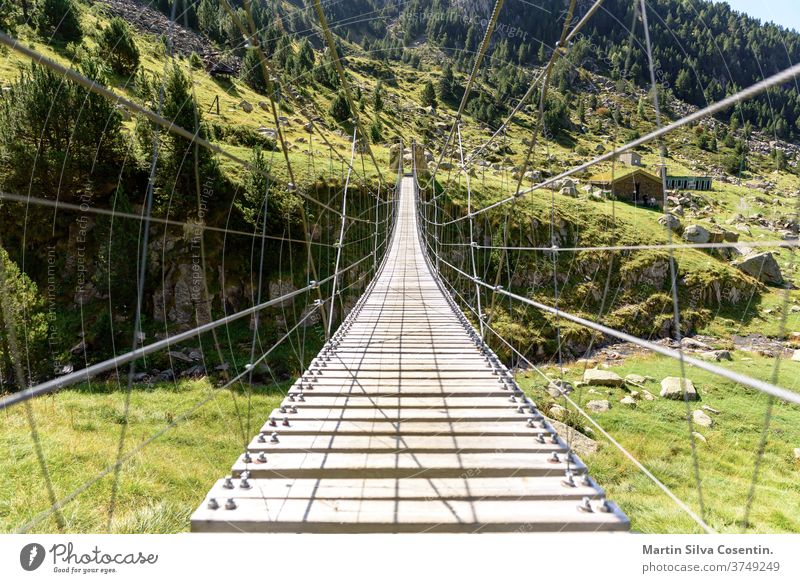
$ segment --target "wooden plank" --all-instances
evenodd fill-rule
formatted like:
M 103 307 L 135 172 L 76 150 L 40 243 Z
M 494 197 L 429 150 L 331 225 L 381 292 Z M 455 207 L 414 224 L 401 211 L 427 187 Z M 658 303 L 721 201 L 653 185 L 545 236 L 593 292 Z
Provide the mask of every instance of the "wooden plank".
M 524 421 L 530 416 L 537 413 L 530 411 L 530 407 L 524 406 L 523 412 L 513 409 L 504 407 L 480 408 L 433 407 L 427 408 L 399 408 L 393 407 L 355 408 L 325 408 L 309 406 L 301 403 L 297 408 L 297 412 L 274 410 L 269 417 L 283 418 L 288 414 L 290 421 L 309 420 L 327 420 L 340 419 L 354 421 L 395 420 L 405 422 L 422 422 L 429 421 L 444 422 L 452 420 L 466 420 L 496 422 L 515 422 Z
M 612 512 L 581 512 L 574 501 L 504 500 L 481 500 L 475 501 L 453 500 L 310 500 L 253 499 L 238 498 L 234 510 L 209 510 L 205 502 L 192 516 L 192 530 L 214 532 L 310 532 L 325 533 L 348 532 L 356 533 L 449 532 L 524 532 L 625 531 L 629 529 L 629 521 L 611 502 Z
M 231 478 L 232 489 L 225 487 L 226 480 L 218 480 L 207 496 L 223 501 L 230 497 L 260 499 L 376 499 L 395 500 L 424 499 L 475 500 L 490 498 L 512 500 L 581 500 L 584 496 L 594 499 L 603 498 L 604 492 L 594 484 L 584 486 L 578 478 L 574 479 L 575 487 L 565 486 L 563 477 L 535 477 L 514 476 L 501 478 L 476 477 L 468 478 L 455 478 L 361 479 L 325 478 L 321 479 L 249 478 L 249 489 L 241 489 L 241 479 Z
M 460 452 L 464 453 L 519 452 L 544 453 L 550 454 L 554 451 L 561 453 L 569 450 L 563 442 L 553 443 L 548 439 L 542 444 L 530 436 L 503 436 L 413 435 L 342 435 L 337 433 L 309 435 L 287 435 L 275 430 L 277 442 L 272 440 L 272 432 L 264 436 L 263 442 L 254 437 L 247 449 L 252 453 L 276 451 L 287 452 L 338 452 L 345 453 L 349 452 L 400 453 L 404 452 L 423 453 L 440 453 Z
M 577 473 L 585 470 L 584 464 L 576 458 L 571 462 L 564 456 L 558 456 L 558 461 L 553 461 L 552 454 L 524 452 L 454 453 L 330 453 L 290 453 L 276 452 L 266 456 L 267 462 L 244 463 L 242 456 L 233 464 L 232 471 L 233 476 L 248 471 L 252 477 L 317 478 L 323 477 L 336 478 L 410 478 L 414 477 L 467 478 L 474 476 L 492 477 L 523 476 L 564 476 L 567 469 Z
M 272 426 L 267 421 L 260 430 L 269 434 L 277 430 L 282 434 L 313 434 L 336 433 L 342 435 L 361 435 L 365 434 L 380 435 L 472 435 L 476 436 L 497 435 L 515 436 L 519 435 L 536 436 L 541 433 L 549 435 L 549 431 L 536 427 L 530 427 L 523 419 L 518 423 L 500 423 L 480 421 L 464 420 L 425 422 L 391 421 L 385 420 L 363 421 L 331 420 L 333 421 L 311 420 L 293 421 L 288 414 L 276 418 L 276 425 Z M 289 418 L 289 426 L 283 425 L 283 418 Z
M 389 396 L 384 395 L 373 397 L 358 395 L 321 396 L 316 390 L 303 395 L 307 400 L 303 403 L 286 399 L 283 404 L 289 406 L 313 405 L 314 407 L 337 408 L 346 407 L 352 409 L 380 407 L 423 408 L 487 408 L 505 405 L 512 407 L 522 404 L 516 398 L 513 403 L 507 400 L 507 393 L 492 397 L 476 396 L 456 396 L 452 395 L 444 396 L 404 396 L 397 394 Z

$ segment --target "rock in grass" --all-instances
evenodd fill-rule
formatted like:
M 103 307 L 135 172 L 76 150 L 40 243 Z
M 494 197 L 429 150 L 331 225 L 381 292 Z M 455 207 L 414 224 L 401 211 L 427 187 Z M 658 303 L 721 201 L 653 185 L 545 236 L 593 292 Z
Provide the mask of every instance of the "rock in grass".
M 667 213 L 659 218 L 658 222 L 672 231 L 679 233 L 682 228 L 681 221 L 673 214 Z
M 611 407 L 609 400 L 593 400 L 586 403 L 586 407 L 589 411 L 597 413 L 609 411 Z
M 704 411 L 700 410 L 695 410 L 692 415 L 693 421 L 696 424 L 703 427 L 710 427 L 715 423 Z
M 629 407 L 634 408 L 636 407 L 636 403 L 635 399 L 631 396 L 624 396 L 620 401 L 620 403 Z
M 709 345 L 693 338 L 687 337 L 681 338 L 681 345 L 685 348 L 699 349 L 706 350 L 710 350 L 711 348 Z
M 732 264 L 742 271 L 765 283 L 779 285 L 784 284 L 784 279 L 779 265 L 770 251 L 761 253 L 754 254 Z
M 643 390 L 641 394 L 643 399 L 649 401 L 653 401 L 655 398 L 653 394 L 646 390 Z
M 685 240 L 691 243 L 704 244 L 709 242 L 711 236 L 708 230 L 698 225 L 690 225 L 684 230 L 683 237 Z
M 554 418 L 558 419 L 562 419 L 566 416 L 567 412 L 566 408 L 558 404 L 550 405 L 549 411 L 549 415 Z
M 624 385 L 624 380 L 618 374 L 611 371 L 599 369 L 589 369 L 584 372 L 583 380 L 590 385 L 620 387 Z
M 706 439 L 703 435 L 698 432 L 692 432 L 692 436 L 699 441 L 700 441 L 705 444 L 707 444 L 707 440 Z
M 661 387 L 660 395 L 665 398 L 669 399 L 680 400 L 684 399 L 684 392 L 688 400 L 698 400 L 698 394 L 691 380 L 678 377 L 666 377 L 661 382 Z
M 794 456 L 795 462 L 800 462 L 800 448 L 795 448 L 794 451 Z
M 649 378 L 642 375 L 636 374 L 629 374 L 625 376 L 624 380 L 631 383 L 636 384 L 644 384 Z
M 193 360 L 187 355 L 181 352 L 175 351 L 170 351 L 166 354 L 172 359 L 182 362 L 189 363 Z
M 573 392 L 574 388 L 572 384 L 566 381 L 559 379 L 557 379 L 552 381 L 548 384 L 547 391 L 550 396 L 554 398 L 557 398 L 563 395 L 567 395 Z
M 800 349 L 795 349 L 791 360 L 793 361 L 800 362 Z
M 722 360 L 733 361 L 730 351 L 726 350 L 713 350 L 711 351 L 707 351 L 700 354 L 701 357 L 707 360 L 713 360 L 718 362 Z

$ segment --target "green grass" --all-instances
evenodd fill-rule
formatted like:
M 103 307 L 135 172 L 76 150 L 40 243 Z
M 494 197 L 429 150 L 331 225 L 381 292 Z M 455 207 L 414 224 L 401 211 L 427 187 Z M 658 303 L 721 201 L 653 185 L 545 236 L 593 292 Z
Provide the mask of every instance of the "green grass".
M 249 441 L 274 407 L 278 406 L 287 387 L 254 387 L 251 402 L 249 429 L 247 392 L 215 389 L 206 379 L 159 386 L 150 389 L 135 387 L 132 393 L 125 452 L 132 452 L 153 435 L 166 429 L 162 436 L 144 447 L 122 466 L 119 490 L 111 533 L 171 533 L 188 531 L 190 515 L 201 502 L 214 481 L 228 473 L 232 462 L 243 451 L 243 435 Z M 121 424 L 124 417 L 124 390 L 96 383 L 93 389 L 82 387 L 61 392 L 54 396 L 32 401 L 33 414 L 57 499 L 62 499 L 115 462 Z M 7 453 L 0 461 L 0 531 L 12 532 L 49 507 L 47 493 L 35 452 L 24 406 L 5 411 L 0 426 L 0 439 Z M 112 473 L 100 480 L 63 507 L 65 530 L 72 533 L 107 532 L 108 511 L 113 479 Z M 56 521 L 51 517 L 34 526 L 33 532 L 58 532 Z
M 692 411 L 706 405 L 720 411 L 719 415 L 709 414 L 716 423 L 710 428 L 693 428 L 705 437 L 706 443 L 696 439 L 699 471 L 701 477 L 706 521 L 715 531 L 731 533 L 740 532 L 768 400 L 765 395 L 718 378 L 690 366 L 686 373 L 698 389 L 702 401 L 689 403 Z M 609 399 L 611 411 L 591 415 L 603 428 L 699 515 L 700 509 L 694 474 L 685 403 L 658 398 L 661 378 L 680 375 L 679 364 L 664 357 L 646 356 L 629 358 L 621 366 L 611 368 L 622 376 L 632 373 L 655 377 L 644 386 L 657 398 L 651 402 L 638 398 L 635 410 L 618 403 L 630 389 L 599 387 L 580 387 L 571 396 L 581 405 L 593 399 Z M 776 401 L 747 531 L 757 533 L 800 532 L 800 466 L 793 460 L 793 449 L 800 446 L 800 407 Z M 610 443 L 595 430 L 591 436 L 601 442 L 597 453 L 583 457 L 595 479 L 630 518 L 633 530 L 648 533 L 672 533 L 699 532 L 697 525 Z M 733 362 L 724 363 L 728 368 L 769 381 L 775 361 L 736 351 Z M 518 380 L 545 412 L 553 400 L 543 391 L 539 376 L 527 373 Z M 781 386 L 797 389 L 800 381 L 800 363 L 783 361 L 778 382 Z M 567 374 L 567 378 L 579 379 L 584 367 L 575 365 Z M 590 424 L 575 413 L 569 417 L 581 428 Z

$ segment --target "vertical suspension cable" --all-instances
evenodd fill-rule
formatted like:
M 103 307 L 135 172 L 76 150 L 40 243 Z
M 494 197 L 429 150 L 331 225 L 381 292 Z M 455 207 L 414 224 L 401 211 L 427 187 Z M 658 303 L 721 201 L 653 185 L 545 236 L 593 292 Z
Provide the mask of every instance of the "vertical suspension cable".
M 346 223 L 346 211 L 347 197 L 352 167 L 358 136 L 358 128 L 354 127 L 350 162 L 347 173 L 343 192 L 341 222 L 337 248 L 331 295 L 329 317 L 326 330 L 326 340 L 330 339 L 334 314 L 337 283 L 338 283 L 338 273 L 340 262 Z
M 469 218 L 470 253 L 472 272 L 473 278 L 477 280 L 477 270 L 475 253 L 477 244 L 474 238 L 474 220 L 472 214 L 472 199 L 471 186 L 469 172 L 465 170 L 461 129 L 461 122 L 457 122 L 457 131 L 461 172 L 464 172 L 467 192 L 467 210 Z M 476 280 L 474 285 L 475 289 L 479 323 L 479 328 L 482 341 L 485 335 L 484 324 L 484 318 L 482 310 L 481 295 L 481 288 Z

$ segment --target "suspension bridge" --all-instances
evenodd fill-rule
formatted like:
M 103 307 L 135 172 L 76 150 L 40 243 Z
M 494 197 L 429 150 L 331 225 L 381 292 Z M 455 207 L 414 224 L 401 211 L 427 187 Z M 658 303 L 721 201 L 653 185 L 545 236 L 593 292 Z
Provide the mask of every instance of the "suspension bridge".
M 490 337 L 555 388 L 561 387 L 494 327 L 485 307 L 499 297 L 611 338 L 628 342 L 679 362 L 683 378 L 688 364 L 769 396 L 744 522 L 751 507 L 775 399 L 800 405 L 798 393 L 777 385 L 777 370 L 769 381 L 751 377 L 637 336 L 559 308 L 556 253 L 585 250 L 589 247 L 515 247 L 478 244 L 475 221 L 497 209 L 513 208 L 514 202 L 639 146 L 660 141 L 666 135 L 800 76 L 798 64 L 669 124 L 661 123 L 645 1 L 635 1 L 634 26 L 640 18 L 644 28 L 657 129 L 522 190 L 522 182 L 539 134 L 545 132 L 541 106 L 546 98 L 551 68 L 603 2 L 598 0 L 573 24 L 575 0 L 571 1 L 561 38 L 544 68 L 492 136 L 465 157 L 461 128 L 464 112 L 503 3 L 496 1 L 450 131 L 443 143 L 427 144 L 441 153 L 423 185 L 418 181 L 416 146 L 411 147 L 412 170 L 404 174 L 401 144 L 396 185 L 388 184 L 369 145 L 320 1 L 313 2 L 332 62 L 353 115 L 353 133 L 349 162 L 335 149 L 317 122 L 320 113 L 298 105 L 303 118 L 348 170 L 339 209 L 296 182 L 275 99 L 282 81 L 259 46 L 249 2 L 243 2 L 247 23 L 223 0 L 248 49 L 258 51 L 271 112 L 289 179 L 286 188 L 318 212 L 316 225 L 308 225 L 303 213 L 303 240 L 281 241 L 307 245 L 312 282 L 262 302 L 260 275 L 254 305 L 145 345 L 138 341 L 147 258 L 147 238 L 141 243 L 133 346 L 130 351 L 39 383 L 29 382 L 12 321 L 6 321 L 19 391 L 0 398 L 0 410 L 24 405 L 50 506 L 18 528 L 25 533 L 53 516 L 60 530 L 66 530 L 62 510 L 104 478 L 114 476 L 107 524 L 111 528 L 121 469 L 141 451 L 227 389 L 252 385 L 252 371 L 315 315 L 322 315 L 326 343 L 255 435 L 246 435 L 229 474 L 197 494 L 198 506 L 190 518 L 194 532 L 431 532 L 628 531 L 629 519 L 595 481 L 573 450 L 570 436 L 560 433 L 518 386 L 511 372 L 489 346 Z M 125 449 L 130 395 L 137 361 L 247 317 L 255 319 L 249 366 L 232 374 L 214 393 L 129 450 Z M 105 374 L 117 375 L 122 365 L 130 365 L 122 427 L 115 461 L 68 493 L 57 493 L 50 482 L 51 467 L 42 447 L 30 401 Z M 515 188 L 505 197 L 478 208 L 471 194 L 470 171 L 476 160 L 504 131 L 535 93 L 541 111 Z M 260 172 L 231 151 L 201 137 L 199 129 L 182 128 L 155 111 L 127 98 L 0 32 L 1 44 L 126 109 L 160 130 L 169 132 L 255 173 Z M 554 306 L 499 284 L 514 277 L 499 271 L 493 285 L 480 276 L 477 265 L 494 251 L 544 253 L 553 258 Z M 263 272 L 265 231 L 250 233 L 180 219 L 151 216 L 153 179 L 158 160 L 159 133 L 155 131 L 151 174 L 142 215 L 80 206 L 28 194 L 0 192 L 0 199 L 143 222 L 144 234 L 154 224 L 250 237 L 263 243 L 258 273 Z M 700 512 L 693 511 L 564 391 L 558 396 L 598 431 L 705 532 L 714 530 L 706 523 L 691 415 L 687 407 L 687 441 L 691 442 Z M 270 346 L 257 354 L 259 313 L 295 300 L 306 302 L 308 309 Z M 437 173 L 448 155 L 466 184 L 467 212 L 449 215 L 444 204 L 451 179 L 438 192 Z M 663 249 L 669 251 L 677 340 L 681 332 L 673 250 L 693 246 L 673 243 L 668 229 L 666 244 L 596 247 L 608 251 Z M 347 206 L 351 179 L 374 198 L 374 205 L 356 217 Z M 309 240 L 323 217 L 340 221 L 336 244 Z M 316 273 L 312 244 L 334 251 L 333 268 Z M 343 292 L 363 280 L 370 282 L 351 310 L 344 309 Z M 365 152 L 375 166 L 378 189 L 367 183 L 364 161 Z M 364 252 L 347 265 L 341 249 L 353 244 Z M 354 223 L 366 228 L 368 236 L 346 241 Z M 337 301 L 344 320 L 333 334 Z M 758 245 L 784 245 L 794 251 L 796 243 L 762 241 Z M 356 151 L 361 154 L 361 177 L 355 168 Z
M 629 521 L 590 478 L 585 467 L 516 384 L 511 375 L 442 288 L 424 255 L 415 210 L 416 190 L 413 176 L 402 177 L 394 236 L 377 277 L 344 322 L 232 467 L 231 475 L 217 482 L 192 519 L 192 531 L 387 532 L 595 531 L 628 529 Z

